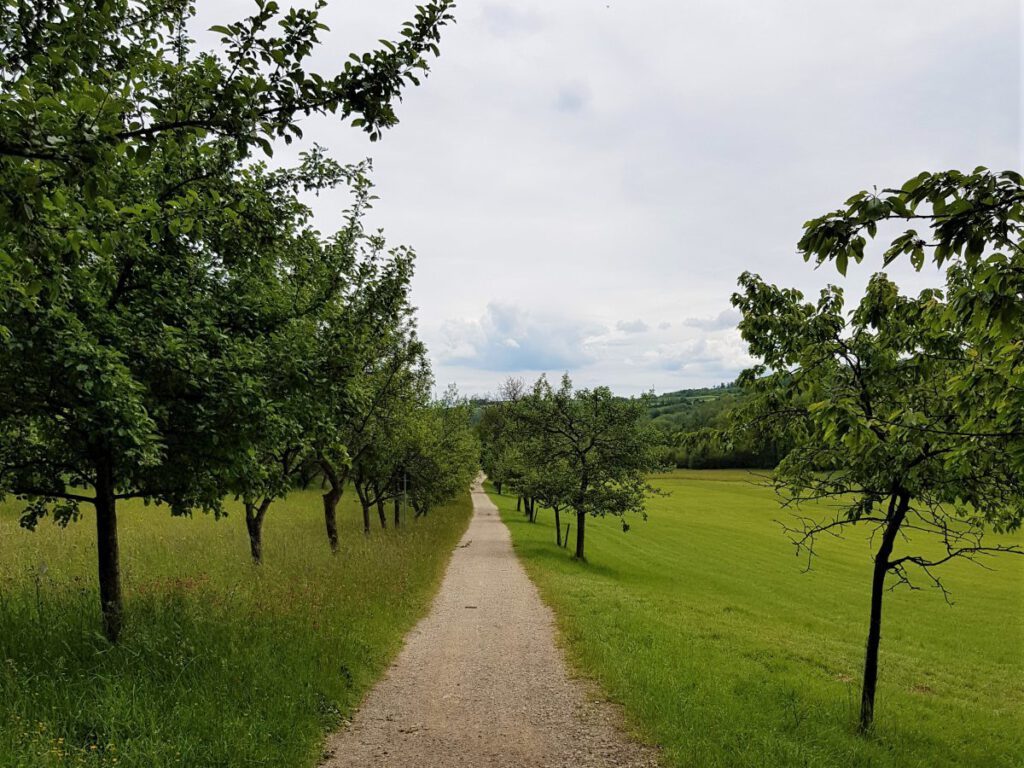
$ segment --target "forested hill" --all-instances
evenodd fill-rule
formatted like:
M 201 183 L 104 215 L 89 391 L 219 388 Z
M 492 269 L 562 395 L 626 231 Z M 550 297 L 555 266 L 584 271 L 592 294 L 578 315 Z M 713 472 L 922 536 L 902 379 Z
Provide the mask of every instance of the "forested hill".
M 742 391 L 737 385 L 724 383 L 714 387 L 682 390 L 656 395 L 649 410 L 653 422 L 660 427 L 673 431 L 686 431 L 703 426 L 707 426 L 713 419 L 735 401 Z
M 773 442 L 766 444 L 756 444 L 748 440 L 736 440 L 727 445 L 704 444 L 699 450 L 688 446 L 685 434 L 708 428 L 725 429 L 729 424 L 729 414 L 744 398 L 743 390 L 733 383 L 707 388 L 681 390 L 655 396 L 649 411 L 653 423 L 663 431 L 667 461 L 678 467 L 701 468 L 772 468 L 781 457 L 781 447 Z

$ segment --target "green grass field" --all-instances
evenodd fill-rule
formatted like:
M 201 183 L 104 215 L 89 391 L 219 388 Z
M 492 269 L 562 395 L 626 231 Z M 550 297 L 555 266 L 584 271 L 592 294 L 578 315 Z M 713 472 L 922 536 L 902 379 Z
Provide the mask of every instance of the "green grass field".
M 18 505 L 0 504 L 0 766 L 7 768 L 66 766 L 304 767 L 318 764 L 325 732 L 337 726 L 400 648 L 402 637 L 427 608 L 451 552 L 471 514 L 469 495 L 399 529 L 364 537 L 352 497 L 341 502 L 342 552 L 333 558 L 327 547 L 318 493 L 298 492 L 271 508 L 264 528 L 264 566 L 251 566 L 243 517 L 236 505 L 227 519 L 172 519 L 164 510 L 125 503 L 119 516 L 128 623 L 121 643 L 113 648 L 100 637 L 91 515 L 64 531 L 45 520 L 34 534 L 17 527 Z
M 901 768 L 953 766 L 1024 767 L 1024 557 L 1005 556 L 990 563 L 995 573 L 962 561 L 945 566 L 945 583 L 953 591 L 954 607 L 947 606 L 938 590 L 886 593 L 875 732 L 863 739 L 855 730 L 867 622 L 870 551 L 866 538 L 821 541 L 814 572 L 806 573 L 775 521 L 786 516 L 770 490 L 750 484 L 751 475 L 732 471 L 679 471 L 654 480 L 670 497 L 652 499 L 647 523 L 636 521 L 625 535 L 616 519 L 588 522 L 587 565 L 571 561 L 569 551 L 556 549 L 551 511 L 541 511 L 534 525 L 515 511 L 515 497 L 494 495 L 525 565 L 558 617 L 563 641 L 576 667 L 599 681 L 610 698 L 623 704 L 630 722 L 641 738 L 663 746 L 667 766 L 861 766 Z

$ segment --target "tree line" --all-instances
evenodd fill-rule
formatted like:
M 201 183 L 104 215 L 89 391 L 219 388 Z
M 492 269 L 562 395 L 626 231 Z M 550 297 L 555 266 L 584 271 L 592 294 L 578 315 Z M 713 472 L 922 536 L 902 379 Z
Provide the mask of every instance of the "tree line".
M 402 496 L 419 516 L 469 484 L 478 458 L 467 407 L 453 391 L 434 401 L 433 381 L 408 298 L 415 253 L 393 246 L 363 223 L 373 200 L 369 163 L 342 165 L 314 146 L 291 168 L 271 168 L 253 154 L 301 137 L 300 119 L 312 114 L 334 114 L 377 138 L 397 121 L 393 105 L 425 72 L 453 8 L 447 0 L 422 4 L 394 41 L 345 61 L 333 75 L 307 71 L 305 61 L 319 46 L 321 7 L 282 11 L 274 0 L 258 0 L 253 16 L 214 30 L 222 37 L 219 51 L 200 51 L 187 32 L 195 8 L 185 0 L 0 3 L 0 491 L 27 501 L 22 523 L 30 528 L 48 514 L 64 525 L 79 518 L 83 504 L 95 510 L 99 586 L 104 633 L 116 642 L 123 623 L 117 512 L 120 501 L 135 498 L 166 505 L 174 515 L 223 512 L 225 497 L 242 501 L 253 562 L 261 563 L 263 522 L 275 501 L 315 474 L 322 477 L 326 546 L 338 550 L 337 505 L 348 484 L 358 493 L 368 533 L 371 511 Z M 332 189 L 348 190 L 350 203 L 332 235 L 316 230 L 305 198 Z

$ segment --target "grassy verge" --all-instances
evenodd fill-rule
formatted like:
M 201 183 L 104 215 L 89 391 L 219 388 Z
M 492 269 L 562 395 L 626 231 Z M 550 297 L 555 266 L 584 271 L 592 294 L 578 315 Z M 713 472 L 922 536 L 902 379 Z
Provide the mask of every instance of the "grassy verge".
M 515 511 L 515 498 L 494 496 L 526 567 L 557 615 L 569 656 L 582 671 L 598 679 L 611 698 L 622 703 L 641 738 L 663 745 L 667 766 L 864 766 L 892 768 L 974 766 L 1010 768 L 1024 763 L 1024 558 L 1008 556 L 989 563 L 995 573 L 967 563 L 951 563 L 944 572 L 956 604 L 949 608 L 936 590 L 887 592 L 883 625 L 876 730 L 868 739 L 855 735 L 855 722 L 867 621 L 870 550 L 864 538 L 822 542 L 815 570 L 806 574 L 774 520 L 783 517 L 770 491 L 751 485 L 744 472 L 678 472 L 655 480 L 672 496 L 651 501 L 649 521 L 635 523 L 626 535 L 614 520 L 588 522 L 587 565 L 572 562 L 567 551 L 556 549 L 550 511 L 541 512 L 535 525 Z
M 99 635 L 92 519 L 87 518 L 63 531 L 45 520 L 34 534 L 17 528 L 18 505 L 0 505 L 0 764 L 6 768 L 65 766 L 212 767 L 243 766 L 313 766 L 318 762 L 324 733 L 338 725 L 396 653 L 406 632 L 427 608 L 451 552 L 472 513 L 468 495 L 420 520 L 364 538 L 352 498 L 341 503 L 342 551 L 332 558 L 324 534 L 319 494 L 300 492 L 272 506 L 265 525 L 264 566 L 250 565 L 243 514 L 234 506 L 228 519 L 172 519 L 164 510 L 126 503 L 119 514 L 128 621 L 122 643 L 112 649 Z

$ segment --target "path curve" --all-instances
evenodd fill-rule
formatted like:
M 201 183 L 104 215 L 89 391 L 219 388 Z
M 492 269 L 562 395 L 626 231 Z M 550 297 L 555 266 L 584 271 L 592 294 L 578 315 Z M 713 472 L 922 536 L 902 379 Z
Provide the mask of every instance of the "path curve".
M 621 732 L 619 712 L 609 704 L 595 700 L 585 683 L 569 676 L 563 656 L 556 645 L 553 617 L 514 553 L 509 532 L 495 506 L 478 485 L 473 488 L 474 517 L 454 554 L 430 612 L 408 636 L 404 647 L 384 679 L 374 687 L 348 727 L 329 738 L 323 768 L 469 768 L 655 768 L 654 752 L 631 741 Z

